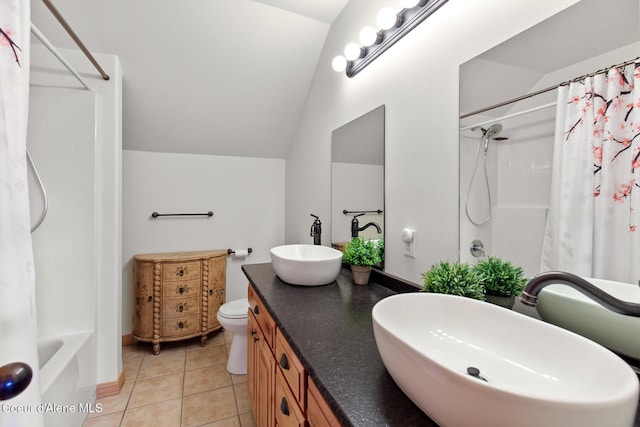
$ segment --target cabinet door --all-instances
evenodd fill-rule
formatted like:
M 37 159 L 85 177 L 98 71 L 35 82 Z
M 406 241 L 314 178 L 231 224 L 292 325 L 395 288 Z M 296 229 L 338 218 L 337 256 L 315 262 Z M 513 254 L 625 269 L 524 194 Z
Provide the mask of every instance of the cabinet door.
M 154 294 L 154 266 L 153 262 L 146 262 L 136 261 L 134 265 L 135 293 L 135 306 L 133 326 L 133 334 L 137 337 L 151 339 L 153 335 Z
M 206 292 L 208 316 L 207 317 L 207 326 L 208 330 L 220 328 L 221 327 L 217 319 L 217 313 L 220 307 L 225 301 L 226 279 L 226 256 L 218 256 L 220 257 L 209 258 L 207 262 L 208 266 L 208 275 L 207 284 L 208 288 Z
M 261 335 L 261 339 L 257 341 L 259 352 L 257 366 L 258 372 L 256 380 L 257 384 L 256 390 L 257 394 L 257 407 L 256 422 L 258 427 L 270 427 L 275 425 L 274 410 L 275 377 L 276 367 L 276 363 L 272 352 L 263 335 Z
M 258 350 L 259 348 L 258 343 L 261 335 L 259 327 L 253 314 L 250 310 L 248 314 L 247 353 L 247 383 L 251 407 L 255 418 L 257 419 L 257 395 L 256 384 L 257 386 L 256 376 L 258 371 L 257 367 L 257 363 L 259 355 Z
M 275 418 L 278 427 L 305 427 L 305 416 L 298 404 L 296 397 L 293 395 L 281 370 L 277 369 L 276 374 L 275 397 Z

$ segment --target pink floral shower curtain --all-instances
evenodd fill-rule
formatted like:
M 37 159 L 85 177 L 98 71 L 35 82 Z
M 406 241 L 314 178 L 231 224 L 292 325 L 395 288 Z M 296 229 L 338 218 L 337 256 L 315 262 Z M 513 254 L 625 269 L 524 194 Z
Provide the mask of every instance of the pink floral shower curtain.
M 552 193 L 543 249 L 542 271 L 558 270 L 571 272 L 582 276 L 637 283 L 640 279 L 640 69 L 637 65 L 626 70 L 617 68 L 558 89 L 558 97 L 552 183 Z

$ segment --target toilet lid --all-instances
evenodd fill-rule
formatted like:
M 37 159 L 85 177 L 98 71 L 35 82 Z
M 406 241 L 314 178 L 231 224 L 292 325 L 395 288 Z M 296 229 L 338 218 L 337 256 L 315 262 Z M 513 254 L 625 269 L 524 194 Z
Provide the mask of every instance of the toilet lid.
M 243 298 L 245 299 L 240 299 L 231 301 L 224 304 L 219 308 L 219 314 L 224 317 L 233 319 L 238 318 L 246 318 L 248 311 L 249 303 L 247 298 Z

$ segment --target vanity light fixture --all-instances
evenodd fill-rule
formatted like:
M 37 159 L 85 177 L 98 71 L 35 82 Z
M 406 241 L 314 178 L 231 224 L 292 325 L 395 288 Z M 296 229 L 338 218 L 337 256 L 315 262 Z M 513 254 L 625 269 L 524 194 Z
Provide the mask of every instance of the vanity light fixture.
M 333 69 L 338 72 L 346 71 L 347 77 L 353 77 L 394 44 L 449 0 L 400 0 L 403 8 L 398 14 L 391 7 L 386 7 L 380 10 L 377 16 L 378 32 L 372 27 L 366 27 L 361 30 L 359 36 L 359 44 L 351 42 L 345 47 L 344 56 L 340 55 L 336 56 L 332 62 Z

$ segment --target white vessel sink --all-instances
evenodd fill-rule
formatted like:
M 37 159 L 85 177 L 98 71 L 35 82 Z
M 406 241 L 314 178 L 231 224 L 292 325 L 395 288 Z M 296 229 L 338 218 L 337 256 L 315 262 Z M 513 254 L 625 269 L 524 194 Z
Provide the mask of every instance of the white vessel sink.
M 578 291 L 568 286 L 567 285 L 549 285 L 542 289 L 538 295 L 538 303 L 536 309 L 541 318 L 546 321 L 570 330 L 595 341 L 617 352 L 640 360 L 640 318 L 622 315 L 607 309 Z M 640 303 L 640 286 L 632 284 L 591 278 L 584 279 L 611 295 L 620 300 L 636 303 Z
M 281 280 L 289 284 L 309 286 L 316 286 L 328 284 L 334 282 L 340 271 L 342 263 L 342 252 L 325 246 L 318 245 L 298 244 L 292 245 L 285 245 L 272 248 L 270 252 L 273 269 Z
M 633 426 L 638 400 L 639 387 L 638 378 L 630 367 L 611 351 L 583 337 L 552 325 L 491 304 L 458 296 L 424 293 L 409 293 L 387 297 L 376 304 L 372 312 L 375 340 L 383 362 L 395 382 L 412 401 L 441 426 L 517 426 L 521 427 L 532 426 Z M 467 373 L 470 367 L 477 368 L 485 381 Z

